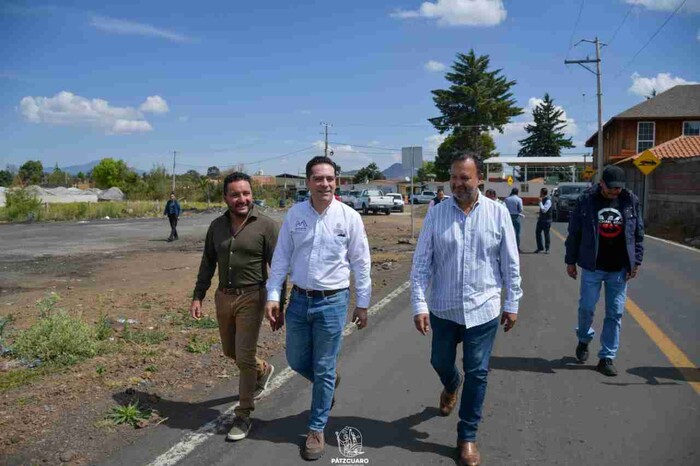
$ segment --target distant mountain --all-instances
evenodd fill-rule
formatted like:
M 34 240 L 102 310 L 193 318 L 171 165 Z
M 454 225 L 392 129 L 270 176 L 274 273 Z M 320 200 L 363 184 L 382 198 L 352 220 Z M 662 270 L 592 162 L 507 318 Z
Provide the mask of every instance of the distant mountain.
M 398 162 L 392 165 L 383 171 L 382 172 L 387 179 L 403 179 L 406 177 L 410 177 L 411 171 L 410 169 L 402 169 L 402 163 Z

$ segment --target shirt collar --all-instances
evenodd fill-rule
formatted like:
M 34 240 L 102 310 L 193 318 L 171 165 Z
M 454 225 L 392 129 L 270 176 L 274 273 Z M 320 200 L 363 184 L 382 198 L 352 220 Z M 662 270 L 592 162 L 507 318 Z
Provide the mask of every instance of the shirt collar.
M 480 191 L 477 189 L 477 198 L 474 203 L 472 210 L 473 212 L 480 204 L 482 195 Z M 451 198 L 453 206 L 459 210 L 460 212 L 464 213 L 463 211 L 457 202 L 456 197 L 453 195 Z
M 249 212 L 248 217 L 250 219 L 257 218 L 259 215 L 259 211 L 257 207 L 257 205 L 253 204 Z M 232 220 L 232 214 L 229 208 L 227 206 L 227 209 L 224 215 L 228 218 L 229 222 L 233 221 Z
M 310 196 L 307 201 L 308 207 L 315 215 L 319 216 L 323 216 L 329 212 L 333 208 L 335 208 L 335 205 L 338 201 L 334 198 L 332 199 L 330 204 L 329 205 L 323 212 L 319 214 L 316 210 L 312 204 L 312 202 Z

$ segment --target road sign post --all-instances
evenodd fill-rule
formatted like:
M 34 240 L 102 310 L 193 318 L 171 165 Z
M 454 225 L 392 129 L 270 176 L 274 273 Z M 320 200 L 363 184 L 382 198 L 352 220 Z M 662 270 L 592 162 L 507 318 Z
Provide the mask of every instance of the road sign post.
M 410 192 L 408 198 L 408 200 L 411 206 L 411 241 L 413 241 L 415 237 L 414 226 L 414 204 L 411 200 L 411 197 L 414 193 L 414 178 L 416 166 L 421 167 L 423 162 L 422 157 L 422 146 L 414 146 L 410 147 L 402 147 L 402 168 L 405 170 L 410 170 Z

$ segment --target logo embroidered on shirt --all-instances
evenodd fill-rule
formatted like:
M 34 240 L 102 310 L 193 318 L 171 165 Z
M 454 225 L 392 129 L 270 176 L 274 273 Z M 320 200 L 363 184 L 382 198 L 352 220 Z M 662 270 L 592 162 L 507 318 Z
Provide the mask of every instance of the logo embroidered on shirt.
M 306 231 L 308 228 L 308 226 L 304 219 L 300 220 L 297 220 L 296 223 L 295 227 L 295 231 Z

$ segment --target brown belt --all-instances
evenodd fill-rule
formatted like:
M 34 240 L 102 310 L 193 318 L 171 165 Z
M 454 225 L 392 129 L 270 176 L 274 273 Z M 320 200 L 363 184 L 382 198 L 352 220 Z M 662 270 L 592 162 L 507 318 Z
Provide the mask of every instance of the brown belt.
M 263 285 L 259 284 L 245 286 L 237 288 L 233 288 L 219 287 L 218 290 L 223 293 L 229 295 L 237 295 L 237 296 L 259 290 L 263 288 Z
M 319 298 L 328 297 L 336 294 L 343 291 L 347 290 L 347 288 L 331 290 L 306 290 L 294 285 L 293 290 L 300 294 L 304 295 L 308 298 Z

